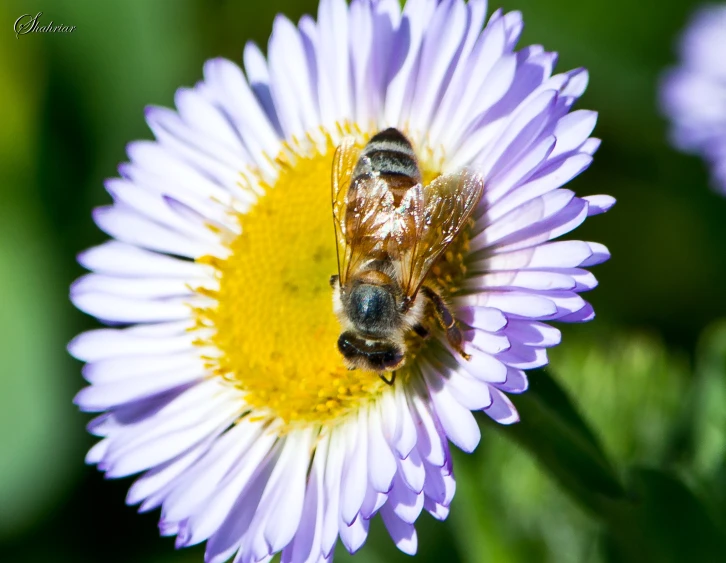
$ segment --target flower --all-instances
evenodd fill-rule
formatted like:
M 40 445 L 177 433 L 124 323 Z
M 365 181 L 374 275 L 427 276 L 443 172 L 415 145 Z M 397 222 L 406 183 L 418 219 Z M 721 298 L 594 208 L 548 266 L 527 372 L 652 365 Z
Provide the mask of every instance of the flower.
M 726 191 L 726 58 L 726 4 L 704 6 L 694 14 L 680 41 L 680 65 L 665 73 L 660 89 L 661 105 L 666 116 L 672 121 L 671 138 L 674 145 L 681 150 L 701 155 L 710 164 L 713 182 L 721 191 Z
M 93 272 L 77 281 L 70 292 L 76 307 L 108 323 L 133 326 L 95 330 L 79 335 L 68 349 L 86 364 L 82 373 L 90 384 L 75 397 L 82 411 L 103 412 L 89 424 L 91 433 L 103 437 L 86 457 L 112 478 L 140 473 L 126 500 L 145 511 L 161 507 L 160 533 L 177 536 L 177 547 L 206 542 L 206 561 L 264 562 L 282 550 L 282 562 L 330 560 L 338 536 L 351 553 L 363 546 L 371 518 L 379 512 L 395 544 L 406 553 L 416 552 L 415 520 L 424 509 L 440 520 L 447 516 L 455 487 L 448 441 L 468 452 L 475 448 L 481 435 L 471 411 L 482 410 L 499 423 L 514 423 L 519 417 L 507 394 L 527 389 L 525 370 L 546 364 L 546 348 L 560 343 L 560 332 L 542 321 L 584 322 L 594 317 L 592 308 L 577 293 L 593 288 L 597 281 L 585 268 L 610 257 L 603 245 L 578 241 L 551 241 L 613 205 L 610 196 L 581 197 L 559 187 L 588 167 L 600 141 L 589 137 L 597 117 L 592 111 L 569 111 L 588 83 L 585 69 L 552 76 L 556 55 L 536 45 L 514 52 L 523 25 L 520 13 L 493 12 L 485 27 L 486 2 L 410 0 L 402 12 L 397 0 L 321 0 L 317 21 L 304 16 L 296 26 L 280 15 L 275 21 L 266 59 L 254 44 L 245 46 L 243 71 L 222 58 L 206 63 L 202 83 L 176 92 L 177 111 L 154 107 L 146 115 L 157 141 L 131 143 L 119 178 L 106 182 L 114 204 L 95 210 L 95 223 L 115 239 L 80 254 L 79 261 Z M 330 199 L 333 152 L 345 134 L 361 143 L 390 125 L 405 131 L 415 147 L 426 181 L 466 165 L 477 170 L 486 184 L 472 227 L 462 233 L 431 271 L 461 326 L 468 360 L 451 350 L 439 333 L 418 342 L 392 387 L 374 373 L 346 370 L 335 344 L 341 329 L 333 313 L 329 277 L 337 271 Z

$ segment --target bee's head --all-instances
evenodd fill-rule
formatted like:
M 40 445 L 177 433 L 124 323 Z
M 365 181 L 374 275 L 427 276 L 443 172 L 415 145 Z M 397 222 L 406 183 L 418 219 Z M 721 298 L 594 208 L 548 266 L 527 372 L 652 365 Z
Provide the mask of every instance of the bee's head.
M 354 285 L 348 297 L 345 308 L 348 317 L 358 331 L 368 336 L 375 337 L 386 337 L 396 328 L 398 319 L 395 297 L 387 286 L 364 283 Z
M 341 334 L 338 340 L 338 348 L 351 367 L 360 367 L 378 372 L 392 371 L 402 366 L 404 361 L 404 352 L 396 343 L 380 340 L 365 340 L 352 332 L 348 331 Z

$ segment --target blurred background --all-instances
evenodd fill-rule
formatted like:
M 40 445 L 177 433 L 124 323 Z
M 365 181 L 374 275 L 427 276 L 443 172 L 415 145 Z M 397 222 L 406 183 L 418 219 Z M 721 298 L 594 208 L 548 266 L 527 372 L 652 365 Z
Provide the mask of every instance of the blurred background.
M 579 106 L 601 112 L 595 134 L 604 141 L 592 167 L 568 186 L 581 195 L 608 193 L 619 201 L 609 214 L 589 220 L 574 236 L 607 244 L 614 258 L 594 270 L 601 284 L 590 296 L 599 317 L 593 324 L 563 327 L 563 344 L 551 352 L 551 367 L 530 376 L 532 390 L 515 400 L 524 421 L 510 428 L 497 428 L 482 418 L 483 436 L 476 454 L 455 456 L 458 490 L 449 519 L 443 525 L 424 515 L 419 522 L 419 562 L 448 561 L 468 563 L 726 561 L 726 319 L 726 198 L 709 188 L 706 168 L 699 159 L 677 153 L 668 146 L 665 123 L 656 109 L 658 75 L 676 60 L 675 41 L 697 4 L 689 0 L 500 0 L 503 8 L 522 10 L 526 28 L 520 46 L 538 42 L 560 53 L 559 71 L 584 66 L 590 70 L 590 86 Z M 172 105 L 175 89 L 199 81 L 205 59 L 222 55 L 238 62 L 247 39 L 264 46 L 277 11 L 293 19 L 316 10 L 315 0 L 113 0 L 0 1 L 0 463 L 0 559 L 4 562 L 202 563 L 201 547 L 175 552 L 172 539 L 157 537 L 157 512 L 141 515 L 123 503 L 130 480 L 107 481 L 82 461 L 93 440 L 83 429 L 89 417 L 78 413 L 70 401 L 83 384 L 79 365 L 64 350 L 71 337 L 98 324 L 73 308 L 67 298 L 69 284 L 82 273 L 74 254 L 107 238 L 91 223 L 91 208 L 111 201 L 101 185 L 124 159 L 126 142 L 151 136 L 142 116 L 146 104 Z M 404 561 L 377 521 L 367 544 L 355 558 L 358 563 Z M 31 34 L 15 38 L 13 24 L 20 15 L 43 12 L 42 22 L 77 26 L 72 34 Z M 336 561 L 350 560 L 341 550 Z

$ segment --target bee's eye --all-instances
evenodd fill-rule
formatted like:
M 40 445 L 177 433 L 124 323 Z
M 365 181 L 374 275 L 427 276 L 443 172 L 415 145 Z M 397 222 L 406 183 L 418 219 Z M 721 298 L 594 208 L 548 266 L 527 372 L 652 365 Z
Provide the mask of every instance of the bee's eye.
M 381 341 L 367 341 L 357 336 L 351 332 L 343 332 L 338 339 L 338 347 L 342 355 L 346 358 L 351 360 L 357 358 L 365 358 L 372 369 L 379 370 L 384 370 L 394 368 L 400 364 L 404 358 L 404 354 L 396 345 Z
M 392 345 L 391 347 L 376 353 L 369 355 L 369 360 L 373 363 L 378 365 L 383 369 L 393 368 L 399 365 L 403 359 L 403 354 L 400 349 Z
M 354 343 L 357 339 L 351 332 L 343 332 L 338 339 L 338 349 L 345 358 L 350 359 L 363 355 L 362 351 L 358 349 Z

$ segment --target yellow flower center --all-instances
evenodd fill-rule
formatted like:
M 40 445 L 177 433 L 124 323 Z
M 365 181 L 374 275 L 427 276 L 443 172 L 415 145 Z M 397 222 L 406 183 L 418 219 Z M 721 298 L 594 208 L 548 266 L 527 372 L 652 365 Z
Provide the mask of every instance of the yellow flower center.
M 211 291 L 198 290 L 216 300 L 214 306 L 195 311 L 199 326 L 214 326 L 214 335 L 202 344 L 212 344 L 221 354 L 210 361 L 214 372 L 245 392 L 245 399 L 255 415 L 276 417 L 288 424 L 326 424 L 358 410 L 362 402 L 377 398 L 388 386 L 373 372 L 346 369 L 336 345 L 341 329 L 332 309 L 332 290 L 329 283 L 331 275 L 338 274 L 331 206 L 331 171 L 335 147 L 329 136 L 324 150 L 307 151 L 294 147 L 284 151 L 275 159 L 280 173 L 273 185 L 258 181 L 265 192 L 248 212 L 237 216 L 242 233 L 229 244 L 230 256 L 223 260 L 207 257 L 200 260 L 215 265 L 219 278 L 219 290 Z M 405 369 L 397 374 L 397 384 L 404 384 L 407 377 Z M 424 169 L 426 181 L 438 174 Z

